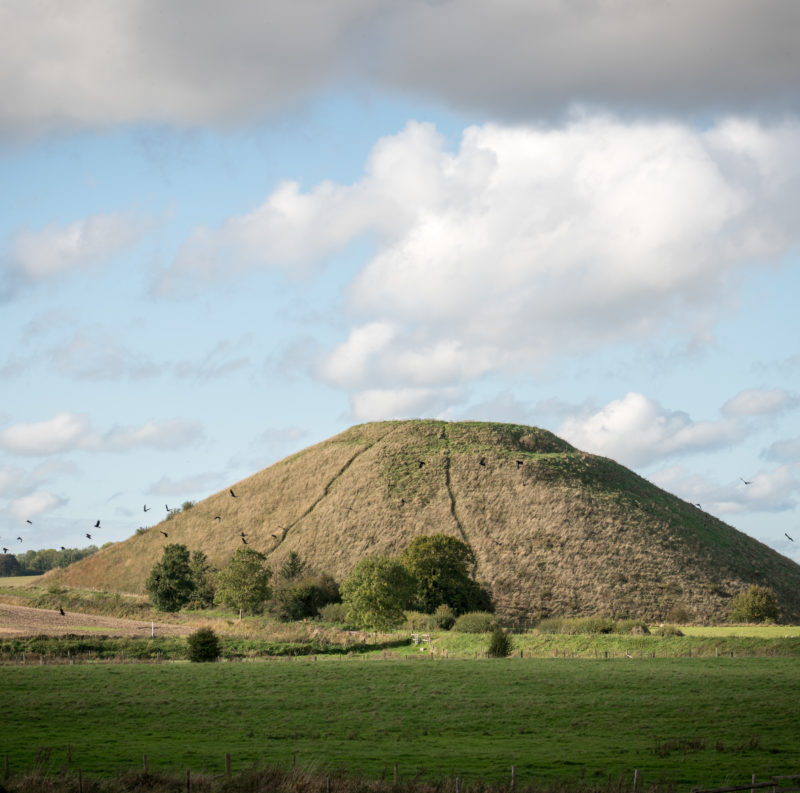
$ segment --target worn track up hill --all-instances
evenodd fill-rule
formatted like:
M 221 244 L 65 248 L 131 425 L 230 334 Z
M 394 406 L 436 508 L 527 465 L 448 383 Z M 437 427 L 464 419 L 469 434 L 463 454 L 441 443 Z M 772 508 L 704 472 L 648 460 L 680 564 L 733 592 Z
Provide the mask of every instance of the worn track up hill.
M 240 532 L 245 531 L 249 546 L 267 554 L 276 567 L 294 550 L 316 568 L 342 580 L 363 556 L 400 553 L 416 535 L 446 532 L 470 544 L 477 558 L 476 578 L 490 587 L 500 614 L 521 621 L 544 615 L 611 615 L 663 620 L 674 607 L 683 607 L 695 621 L 720 620 L 728 614 L 730 597 L 755 582 L 773 587 L 787 621 L 800 621 L 800 566 L 698 508 L 662 490 L 612 460 L 580 452 L 551 433 L 534 427 L 506 424 L 414 420 L 362 424 L 289 457 L 233 485 L 236 499 L 225 489 L 159 525 L 48 576 L 67 585 L 143 593 L 146 577 L 168 541 L 203 550 L 214 564 L 221 567 L 241 545 Z

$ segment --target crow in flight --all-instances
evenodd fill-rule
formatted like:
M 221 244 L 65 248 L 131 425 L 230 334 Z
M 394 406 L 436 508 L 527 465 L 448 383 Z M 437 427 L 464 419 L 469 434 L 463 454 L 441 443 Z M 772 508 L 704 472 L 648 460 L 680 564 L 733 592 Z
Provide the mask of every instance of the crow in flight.
M 793 538 L 786 533 L 785 532 L 785 536 L 791 541 L 794 542 Z
M 32 521 L 28 519 L 27 521 L 26 519 L 26 523 L 30 524 L 31 525 L 32 525 Z
M 418 467 L 420 470 L 423 466 L 424 468 L 425 463 L 424 461 L 418 461 Z
M 166 537 L 168 537 L 168 533 L 162 530 L 160 530 L 160 534 L 161 533 Z
M 100 520 L 97 520 L 95 524 L 94 523 L 94 528 L 100 528 Z
M 23 539 L 22 538 L 18 536 L 16 539 L 20 542 L 23 542 Z
M 218 515 L 214 517 L 214 520 L 219 521 L 221 520 L 221 516 Z
M 522 460 L 516 460 L 516 464 L 518 469 L 523 465 L 524 461 Z
M 481 457 L 479 461 L 479 465 L 484 466 L 486 465 L 486 462 L 485 457 Z
M 243 535 L 241 538 L 242 543 L 246 545 L 248 544 L 248 543 L 245 537 Z
M 66 551 L 66 548 L 63 546 L 62 545 L 60 549 L 63 551 Z
M 86 537 L 91 540 L 92 538 L 92 536 L 88 533 L 86 533 Z
M 740 480 L 746 485 L 752 484 L 752 480 L 750 481 L 748 481 L 740 477 Z
M 65 613 L 62 606 L 61 607 L 60 605 L 59 610 L 61 616 L 65 616 Z
M 146 504 L 144 504 L 143 509 L 144 512 L 150 511 L 151 508 L 148 508 Z
M 7 553 L 8 552 L 8 548 L 4 547 L 3 548 L 3 553 Z
M 237 497 L 233 490 L 234 489 L 229 489 L 230 495 L 235 498 Z
M 170 508 L 165 503 L 165 508 L 168 513 L 170 510 Z

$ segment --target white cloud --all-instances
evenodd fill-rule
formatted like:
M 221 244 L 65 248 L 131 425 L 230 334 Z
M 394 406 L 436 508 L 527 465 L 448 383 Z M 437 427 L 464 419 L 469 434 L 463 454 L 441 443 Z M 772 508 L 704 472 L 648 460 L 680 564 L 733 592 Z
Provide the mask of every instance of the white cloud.
M 797 505 L 800 492 L 800 480 L 798 476 L 798 466 L 783 465 L 771 470 L 760 472 L 748 479 L 751 484 L 746 485 L 740 480 L 723 484 L 712 482 L 704 476 L 686 471 L 683 467 L 677 466 L 662 469 L 649 477 L 653 483 L 693 503 L 700 503 L 703 510 L 710 513 L 723 515 L 750 512 L 781 512 L 794 509 Z
M 777 441 L 771 444 L 764 452 L 762 456 L 767 459 L 783 462 L 793 463 L 800 462 L 800 436 L 779 441 Z
M 370 421 L 387 419 L 436 415 L 446 407 L 464 400 L 464 394 L 460 389 L 450 388 L 417 388 L 410 387 L 390 389 L 366 389 L 351 396 L 351 409 L 353 418 L 358 421 Z
M 11 514 L 22 520 L 26 520 L 31 519 L 40 514 L 62 506 L 67 503 L 66 499 L 54 495 L 48 492 L 38 491 L 12 501 L 9 507 Z
M 612 458 L 626 465 L 646 465 L 660 459 L 674 455 L 723 448 L 742 438 L 744 433 L 740 424 L 731 420 L 696 422 L 685 412 L 668 410 L 641 393 L 629 393 L 622 399 L 613 401 L 592 415 L 567 418 L 555 433 L 582 450 Z
M 14 424 L 0 432 L 0 448 L 13 453 L 23 455 L 48 455 L 77 450 L 120 452 L 136 447 L 148 446 L 164 450 L 186 447 L 202 438 L 202 429 L 197 423 L 180 420 L 160 422 L 148 422 L 138 427 L 115 427 L 101 435 L 92 430 L 87 416 L 64 411 L 50 419 L 39 422 Z
M 130 213 L 96 214 L 64 226 L 52 224 L 36 231 L 19 231 L 11 243 L 10 261 L 17 274 L 29 281 L 37 281 L 95 265 L 134 243 L 140 236 L 145 226 L 144 221 Z
M 751 416 L 772 414 L 796 407 L 798 403 L 798 398 L 781 389 L 748 389 L 740 392 L 723 405 L 722 411 L 725 415 L 733 417 L 744 416 Z
M 702 109 L 797 108 L 800 65 L 794 34 L 800 24 L 800 13 L 794 0 L 697 0 L 691 3 L 642 3 L 634 0 L 576 3 L 564 0 L 542 3 L 471 0 L 452 2 L 356 0 L 251 3 L 246 0 L 204 3 L 201 13 L 190 0 L 175 0 L 166 5 L 155 0 L 43 0 L 37 3 L 5 3 L 0 9 L 0 28 L 7 32 L 0 58 L 0 129 L 18 132 L 64 126 L 147 122 L 196 125 L 236 123 L 295 105 L 316 90 L 356 78 L 361 85 L 426 95 L 451 106 L 507 119 L 536 118 L 563 112 L 574 103 L 687 113 Z

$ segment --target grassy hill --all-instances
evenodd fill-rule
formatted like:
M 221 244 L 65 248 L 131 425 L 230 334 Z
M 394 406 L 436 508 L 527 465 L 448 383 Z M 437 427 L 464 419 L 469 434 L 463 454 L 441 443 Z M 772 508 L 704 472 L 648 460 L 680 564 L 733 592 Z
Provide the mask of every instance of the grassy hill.
M 415 420 L 367 423 L 308 448 L 232 485 L 235 498 L 225 489 L 168 520 L 47 577 L 75 586 L 142 592 L 147 575 L 168 541 L 204 550 L 214 564 L 222 566 L 241 544 L 240 531 L 246 532 L 249 545 L 267 554 L 277 567 L 293 549 L 315 567 L 342 579 L 363 556 L 400 553 L 415 535 L 445 532 L 468 542 L 477 556 L 476 578 L 490 586 L 500 614 L 521 620 L 541 615 L 600 614 L 662 620 L 674 607 L 683 607 L 694 621 L 721 620 L 727 615 L 730 597 L 752 583 L 771 585 L 787 620 L 800 622 L 800 566 L 698 508 L 662 490 L 612 460 L 580 452 L 551 433 L 534 427 L 506 424 Z

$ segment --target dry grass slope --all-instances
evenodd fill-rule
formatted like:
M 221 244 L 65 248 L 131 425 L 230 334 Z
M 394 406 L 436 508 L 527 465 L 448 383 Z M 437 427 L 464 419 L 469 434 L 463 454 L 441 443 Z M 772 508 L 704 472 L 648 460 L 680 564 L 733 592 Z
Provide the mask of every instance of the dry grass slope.
M 580 452 L 547 431 L 527 426 L 472 422 L 396 421 L 363 424 L 300 452 L 233 485 L 236 499 L 226 489 L 155 527 L 49 576 L 69 585 L 142 593 L 147 575 L 168 541 L 204 550 L 214 564 L 222 566 L 241 544 L 240 531 L 246 532 L 249 545 L 266 553 L 277 567 L 293 549 L 314 566 L 342 579 L 363 556 L 400 553 L 415 535 L 447 532 L 469 543 L 477 555 L 477 578 L 490 586 L 500 613 L 522 621 L 538 615 L 611 615 L 660 620 L 678 606 L 696 621 L 720 620 L 727 614 L 729 597 L 753 582 L 773 586 L 787 620 L 800 621 L 800 566 L 694 506 L 658 488 L 612 460 Z

